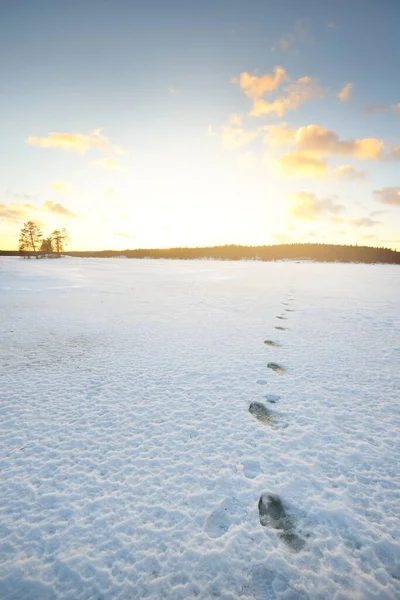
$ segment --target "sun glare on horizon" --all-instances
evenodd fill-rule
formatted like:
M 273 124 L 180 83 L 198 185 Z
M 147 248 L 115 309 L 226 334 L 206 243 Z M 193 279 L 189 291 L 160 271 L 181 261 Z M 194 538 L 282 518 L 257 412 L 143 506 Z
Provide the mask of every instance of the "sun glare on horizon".
M 171 6 L 172 22 L 159 0 L 157 10 L 120 0 L 105 6 L 90 2 L 69 8 L 61 3 L 50 4 L 43 13 L 27 5 L 34 27 L 20 5 L 7 7 L 0 25 L 5 88 L 0 101 L 2 113 L 1 131 L 7 152 L 3 156 L 0 210 L 0 249 L 17 249 L 20 226 L 30 219 L 47 230 L 65 227 L 71 235 L 70 249 L 85 250 L 232 244 L 257 245 L 290 242 L 315 242 L 400 247 L 400 218 L 399 147 L 400 100 L 393 76 L 400 56 L 400 43 L 388 34 L 371 51 L 370 36 L 392 30 L 399 10 L 388 1 L 379 12 L 379 28 L 371 6 L 362 22 L 357 12 L 338 6 L 332 11 L 291 4 L 289 10 L 277 3 L 272 14 L 263 3 L 251 0 L 248 7 L 228 5 L 207 3 L 198 8 L 199 20 L 186 8 Z M 380 72 L 379 83 L 371 85 L 371 59 Z

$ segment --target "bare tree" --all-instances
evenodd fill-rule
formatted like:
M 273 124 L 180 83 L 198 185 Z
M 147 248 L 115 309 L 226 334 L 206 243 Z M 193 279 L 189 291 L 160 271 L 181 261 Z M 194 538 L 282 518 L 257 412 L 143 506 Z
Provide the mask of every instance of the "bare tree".
M 42 236 L 42 233 L 38 225 L 32 221 L 27 221 L 29 222 L 24 223 L 24 227 L 21 230 L 19 240 L 19 250 L 22 252 L 32 252 L 36 253 L 39 249 Z M 39 258 L 38 254 L 36 254 L 36 258 Z
M 54 230 L 51 235 L 52 246 L 55 252 L 59 255 L 64 251 L 64 246 L 68 243 L 70 239 L 68 234 L 65 228 L 63 228 L 58 230 Z

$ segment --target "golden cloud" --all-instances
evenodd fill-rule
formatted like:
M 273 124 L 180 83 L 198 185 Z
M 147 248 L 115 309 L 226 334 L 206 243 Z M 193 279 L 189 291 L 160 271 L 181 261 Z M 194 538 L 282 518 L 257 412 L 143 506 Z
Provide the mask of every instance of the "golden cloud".
M 278 48 L 285 51 L 294 46 L 299 42 L 304 42 L 311 41 L 310 35 L 306 23 L 300 19 L 294 26 L 291 32 L 282 36 L 278 41 L 271 49 L 273 51 L 277 50 Z
M 303 177 L 318 178 L 326 176 L 328 172 L 328 167 L 326 161 L 320 158 L 301 152 L 291 152 L 283 155 L 277 159 L 277 164 L 278 168 L 283 174 Z
M 377 160 L 382 157 L 382 153 L 384 145 L 383 141 L 376 138 L 353 139 L 347 140 L 340 140 L 336 133 L 321 126 L 312 124 L 307 126 L 299 128 L 296 133 L 294 141 L 295 145 L 302 150 L 314 153 L 318 155 L 346 155 L 353 156 L 361 160 Z
M 239 84 L 245 95 L 254 100 L 261 98 L 263 95 L 271 93 L 279 87 L 282 83 L 288 79 L 287 73 L 284 68 L 278 66 L 274 68 L 274 72 L 272 75 L 266 74 L 259 77 L 254 75 L 251 75 L 247 72 L 241 72 L 239 80 Z
M 103 153 L 107 153 L 111 152 L 117 154 L 124 154 L 123 150 L 118 146 L 111 144 L 105 135 L 101 133 L 101 129 L 97 129 L 88 134 L 51 132 L 45 137 L 29 136 L 26 141 L 30 145 L 42 148 L 59 148 L 68 151 L 75 151 L 83 154 L 90 150 L 95 149 Z
M 298 220 L 313 221 L 326 217 L 335 217 L 344 210 L 343 206 L 336 203 L 330 198 L 318 199 L 314 194 L 305 192 L 298 192 L 291 195 L 291 206 L 289 212 L 290 215 Z
M 354 87 L 352 83 L 348 83 L 339 91 L 338 96 L 339 100 L 343 102 L 348 101 L 351 99 L 352 89 Z
M 297 109 L 301 105 L 310 100 L 322 97 L 322 91 L 314 79 L 307 77 L 302 77 L 286 86 L 285 91 L 285 95 L 277 98 L 271 102 L 258 98 L 254 101 L 252 110 L 249 112 L 249 116 L 258 117 L 265 115 L 275 115 L 282 118 L 286 112 Z

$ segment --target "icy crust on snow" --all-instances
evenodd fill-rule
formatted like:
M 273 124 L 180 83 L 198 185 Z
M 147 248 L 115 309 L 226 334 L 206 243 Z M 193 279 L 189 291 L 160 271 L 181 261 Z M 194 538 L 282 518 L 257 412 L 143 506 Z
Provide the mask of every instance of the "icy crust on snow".
M 400 598 L 398 440 L 400 270 L 397 266 L 198 261 L 130 261 L 67 258 L 60 261 L 27 261 L 5 257 L 0 260 L 0 383 L 1 421 L 0 596 L 3 600 L 102 599 L 284 599 L 393 599 Z

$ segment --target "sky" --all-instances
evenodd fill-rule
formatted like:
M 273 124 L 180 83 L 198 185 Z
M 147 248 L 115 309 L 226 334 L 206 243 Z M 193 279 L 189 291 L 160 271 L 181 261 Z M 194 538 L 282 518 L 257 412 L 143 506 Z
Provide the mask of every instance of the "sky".
M 315 242 L 380 246 L 400 249 L 400 42 L 398 31 L 400 8 L 399 0 L 171 0 L 18 0 L 0 3 L 0 55 L 2 59 L 0 98 L 1 169 L 0 174 L 0 249 L 17 249 L 20 228 L 30 219 L 39 224 L 45 236 L 63 226 L 70 233 L 70 250 L 122 249 L 231 244 L 255 245 L 294 242 Z

